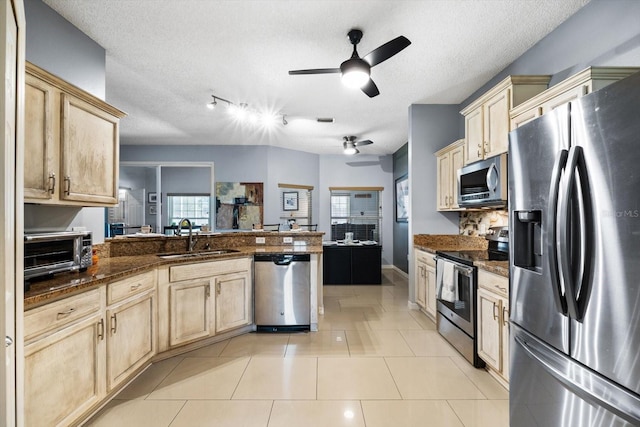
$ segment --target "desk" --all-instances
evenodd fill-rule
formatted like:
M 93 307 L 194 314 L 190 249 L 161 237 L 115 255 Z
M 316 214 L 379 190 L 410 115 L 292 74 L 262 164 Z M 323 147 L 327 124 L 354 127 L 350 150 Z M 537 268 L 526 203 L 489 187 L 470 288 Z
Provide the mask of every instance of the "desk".
M 323 278 L 324 284 L 333 284 L 342 285 L 357 284 L 370 285 L 381 284 L 381 255 L 382 247 L 379 245 L 325 245 L 323 248 Z

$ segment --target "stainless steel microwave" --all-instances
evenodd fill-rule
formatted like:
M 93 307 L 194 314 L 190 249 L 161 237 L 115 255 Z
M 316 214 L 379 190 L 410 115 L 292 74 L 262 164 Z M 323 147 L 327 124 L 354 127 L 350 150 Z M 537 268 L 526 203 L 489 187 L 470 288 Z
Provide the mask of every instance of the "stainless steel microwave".
M 500 207 L 507 205 L 507 192 L 508 188 L 507 175 L 507 154 L 502 154 L 497 156 L 469 164 L 458 170 L 458 206 L 468 208 Z
M 24 279 L 26 280 L 41 276 L 62 272 L 78 270 L 85 270 L 92 265 L 92 232 L 84 231 L 80 232 L 58 232 L 31 234 L 24 234 Z

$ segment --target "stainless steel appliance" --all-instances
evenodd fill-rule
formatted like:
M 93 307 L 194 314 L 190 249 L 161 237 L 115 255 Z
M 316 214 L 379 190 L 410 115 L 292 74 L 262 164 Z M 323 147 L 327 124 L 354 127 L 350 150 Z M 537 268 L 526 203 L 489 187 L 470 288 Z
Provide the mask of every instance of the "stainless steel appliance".
M 24 234 L 24 275 L 25 281 L 37 277 L 62 272 L 77 270 L 85 270 L 92 265 L 92 233 L 87 231 L 77 232 L 57 232 L 30 234 Z
M 438 331 L 448 341 L 471 363 L 476 367 L 484 367 L 484 362 L 478 357 L 476 340 L 477 332 L 477 269 L 474 265 L 474 261 L 485 260 L 495 260 L 506 261 L 508 256 L 508 227 L 493 227 L 486 236 L 489 241 L 489 250 L 449 251 L 438 251 L 436 258 L 437 305 L 436 318 Z
M 310 330 L 310 254 L 258 254 L 254 256 L 255 296 L 255 322 L 259 331 L 273 331 Z
M 544 115 L 510 133 L 509 189 L 511 244 L 510 264 L 511 332 L 510 410 L 511 426 L 583 427 L 640 426 L 640 219 L 640 74 L 637 74 Z
M 460 207 L 474 208 L 507 206 L 507 154 L 502 154 L 497 156 L 469 164 L 458 170 L 458 203 Z

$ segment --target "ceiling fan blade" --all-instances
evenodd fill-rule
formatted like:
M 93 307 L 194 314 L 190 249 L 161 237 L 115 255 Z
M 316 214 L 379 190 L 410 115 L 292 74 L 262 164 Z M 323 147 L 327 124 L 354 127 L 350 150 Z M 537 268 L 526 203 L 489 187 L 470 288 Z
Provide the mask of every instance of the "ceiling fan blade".
M 373 141 L 369 140 L 361 140 L 363 141 L 359 141 L 355 142 L 355 145 L 358 146 L 363 146 L 371 144 L 373 144 Z
M 287 73 L 290 75 L 295 75 L 316 74 L 341 73 L 339 72 L 341 72 L 340 68 L 326 68 L 324 69 L 316 69 L 296 70 L 292 70 Z
M 401 51 L 410 45 L 411 43 L 405 36 L 400 36 L 380 46 L 369 53 L 362 58 L 369 63 L 372 67 L 388 59 Z
M 368 79 L 370 80 L 360 89 L 371 98 L 376 96 L 380 93 L 375 83 L 374 83 L 372 79 Z

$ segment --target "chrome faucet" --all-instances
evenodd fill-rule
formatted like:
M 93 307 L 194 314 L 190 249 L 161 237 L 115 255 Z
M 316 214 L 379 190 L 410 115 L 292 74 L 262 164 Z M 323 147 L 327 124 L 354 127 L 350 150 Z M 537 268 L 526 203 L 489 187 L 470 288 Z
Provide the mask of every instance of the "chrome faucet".
M 194 240 L 193 235 L 192 223 L 188 218 L 184 218 L 179 221 L 178 230 L 178 235 L 181 235 L 182 228 L 183 226 L 183 222 L 187 222 L 189 229 L 189 233 L 188 238 L 187 249 L 190 253 L 193 249 L 198 240 L 196 237 Z

